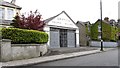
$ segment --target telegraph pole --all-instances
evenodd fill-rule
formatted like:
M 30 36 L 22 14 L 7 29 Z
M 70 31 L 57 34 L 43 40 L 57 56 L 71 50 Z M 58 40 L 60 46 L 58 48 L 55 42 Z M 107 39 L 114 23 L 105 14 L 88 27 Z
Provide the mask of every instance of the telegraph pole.
M 101 27 L 101 47 L 100 51 L 103 51 L 103 45 L 102 34 L 102 0 L 100 0 L 100 11 L 101 21 L 101 25 L 100 23 Z

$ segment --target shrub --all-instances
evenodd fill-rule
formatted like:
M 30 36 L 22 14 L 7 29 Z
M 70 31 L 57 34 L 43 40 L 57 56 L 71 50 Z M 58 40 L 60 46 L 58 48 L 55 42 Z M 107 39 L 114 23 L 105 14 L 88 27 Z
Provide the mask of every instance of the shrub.
M 19 29 L 20 28 L 3 28 L 2 31 L 2 38 L 6 39 L 10 39 L 13 41 L 11 42 L 17 44 L 18 43 L 23 44 L 26 43 L 24 44 L 33 43 L 39 43 L 37 44 L 47 43 L 48 39 L 48 34 L 44 32 L 35 30 Z
M 39 12 L 37 12 L 37 10 L 34 12 L 30 11 L 29 15 L 27 16 L 23 15 L 19 16 L 18 13 L 16 15 L 12 21 L 14 22 L 10 24 L 16 28 L 29 29 L 37 30 L 42 31 L 43 31 L 43 29 L 45 25 L 44 21 L 41 20 L 42 18 Z

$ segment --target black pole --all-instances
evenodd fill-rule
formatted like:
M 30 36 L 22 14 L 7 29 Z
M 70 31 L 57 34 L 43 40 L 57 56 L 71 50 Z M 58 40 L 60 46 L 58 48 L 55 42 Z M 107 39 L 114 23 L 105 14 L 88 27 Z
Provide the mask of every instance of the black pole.
M 101 47 L 100 51 L 103 51 L 103 45 L 102 34 L 102 1 L 100 0 L 100 10 L 101 22 Z

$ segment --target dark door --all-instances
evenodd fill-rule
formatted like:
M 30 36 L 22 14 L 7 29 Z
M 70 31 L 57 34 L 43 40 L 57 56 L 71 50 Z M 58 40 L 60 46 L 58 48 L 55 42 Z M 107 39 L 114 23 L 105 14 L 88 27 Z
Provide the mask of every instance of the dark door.
M 60 47 L 67 47 L 67 30 L 65 29 L 60 29 Z

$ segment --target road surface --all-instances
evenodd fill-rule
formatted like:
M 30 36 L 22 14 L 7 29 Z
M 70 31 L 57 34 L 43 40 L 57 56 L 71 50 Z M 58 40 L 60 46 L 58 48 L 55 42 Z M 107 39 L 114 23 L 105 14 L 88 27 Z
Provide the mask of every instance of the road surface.
M 118 66 L 118 50 L 116 49 L 117 50 L 112 50 L 105 52 L 95 54 L 84 56 L 77 57 L 66 59 L 56 61 L 44 63 L 41 63 L 33 65 L 34 66 Z

